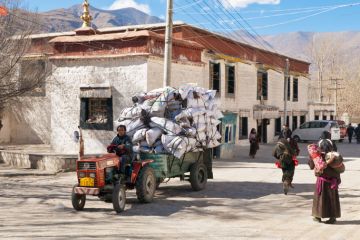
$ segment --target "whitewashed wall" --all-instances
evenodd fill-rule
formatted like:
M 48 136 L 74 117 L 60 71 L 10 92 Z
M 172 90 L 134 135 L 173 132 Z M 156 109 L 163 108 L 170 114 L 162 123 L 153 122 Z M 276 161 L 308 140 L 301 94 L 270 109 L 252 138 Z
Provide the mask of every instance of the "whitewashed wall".
M 3 126 L 1 130 L 0 131 L 0 144 L 5 144 L 10 142 L 11 126 L 10 113 L 7 111 L 5 111 L 2 116 L 2 124 Z
M 72 140 L 73 131 L 77 130 L 79 124 L 80 112 L 80 85 L 87 84 L 107 84 L 112 86 L 113 106 L 113 115 L 115 120 L 123 108 L 131 105 L 131 97 L 136 93 L 146 90 L 147 70 L 147 57 L 133 57 L 97 59 L 57 60 L 53 62 L 56 68 L 53 74 L 53 82 L 51 96 L 51 121 L 52 127 L 51 140 L 51 144 L 55 152 L 66 153 L 76 153 L 78 150 L 77 145 Z M 84 130 L 83 132 L 85 143 L 85 154 L 98 153 L 102 153 L 106 151 L 106 147 L 117 133 L 114 131 L 90 130 Z
M 170 86 L 174 87 L 178 87 L 185 84 L 190 83 L 197 83 L 198 86 L 207 87 L 205 80 L 208 76 L 208 72 L 202 63 L 193 63 L 184 61 L 186 62 L 172 62 L 171 81 Z M 162 87 L 163 83 L 163 75 L 164 63 L 162 58 L 154 57 L 150 57 L 148 61 L 148 76 L 147 89 L 149 90 L 158 88 Z
M 49 88 L 46 87 L 46 97 L 23 97 L 12 100 L 5 109 L 3 121 L 3 128 L 0 132 L 0 143 L 23 144 L 50 144 L 50 114 L 49 116 L 50 109 Z

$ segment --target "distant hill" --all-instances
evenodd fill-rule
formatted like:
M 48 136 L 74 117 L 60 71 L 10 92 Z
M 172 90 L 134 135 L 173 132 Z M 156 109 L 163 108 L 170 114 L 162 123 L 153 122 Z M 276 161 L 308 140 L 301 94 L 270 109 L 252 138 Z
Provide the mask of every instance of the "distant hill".
M 153 23 L 159 23 L 164 21 L 157 17 L 151 16 L 134 8 L 127 8 L 116 10 L 103 10 L 92 7 L 90 7 L 90 12 L 93 19 L 92 23 L 94 27 L 100 28 L 109 27 L 144 24 Z M 44 25 L 41 30 L 43 32 L 57 32 L 72 31 L 82 26 L 82 22 L 80 18 L 83 10 L 82 5 L 78 4 L 66 9 L 58 9 L 46 12 L 40 13 L 42 21 L 42 25 Z

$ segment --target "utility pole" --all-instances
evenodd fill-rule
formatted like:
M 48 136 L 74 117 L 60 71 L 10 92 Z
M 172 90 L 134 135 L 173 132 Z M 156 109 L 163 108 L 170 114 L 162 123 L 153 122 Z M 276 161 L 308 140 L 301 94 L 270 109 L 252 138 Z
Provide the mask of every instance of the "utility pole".
M 287 124 L 287 108 L 288 94 L 287 96 L 289 85 L 288 87 L 289 72 L 289 68 L 290 64 L 289 63 L 289 59 L 286 59 L 285 72 L 284 71 L 285 79 L 284 77 L 285 81 L 284 98 L 284 119 L 283 124 Z
M 334 90 L 335 92 L 335 102 L 334 106 L 335 104 L 334 115 L 336 121 L 337 119 L 337 113 L 338 97 L 338 90 L 343 89 L 345 88 L 339 88 L 339 83 L 337 82 L 344 80 L 342 79 L 336 78 L 334 79 L 328 79 L 333 82 L 334 82 L 334 85 L 336 85 L 332 88 L 327 88 L 330 90 Z
M 172 51 L 172 33 L 173 23 L 172 19 L 173 15 L 173 0 L 167 0 L 167 15 L 166 22 L 165 43 L 164 64 L 164 72 L 163 87 L 168 86 L 170 85 L 171 75 L 171 71 Z

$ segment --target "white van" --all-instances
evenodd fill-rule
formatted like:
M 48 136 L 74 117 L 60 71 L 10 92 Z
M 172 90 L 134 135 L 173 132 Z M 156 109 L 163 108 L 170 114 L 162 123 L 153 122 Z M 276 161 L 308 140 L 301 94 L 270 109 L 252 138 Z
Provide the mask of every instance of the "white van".
M 293 138 L 299 142 L 302 141 L 315 140 L 319 140 L 321 135 L 324 131 L 327 131 L 331 133 L 331 139 L 336 141 L 340 140 L 340 129 L 337 122 L 332 120 L 313 120 L 315 121 L 310 121 L 303 124 L 298 128 L 293 131 L 292 136 Z

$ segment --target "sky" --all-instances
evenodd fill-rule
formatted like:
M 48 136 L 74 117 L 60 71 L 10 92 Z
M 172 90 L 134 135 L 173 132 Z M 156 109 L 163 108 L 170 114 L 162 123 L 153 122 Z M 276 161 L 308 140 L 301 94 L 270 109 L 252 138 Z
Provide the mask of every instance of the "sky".
M 295 31 L 317 32 L 360 31 L 360 0 L 262 0 L 174 0 L 174 19 L 188 23 L 214 31 L 219 31 L 228 32 L 238 30 L 246 30 L 260 35 L 275 34 L 286 32 L 297 32 Z M 133 7 L 149 14 L 155 16 L 165 19 L 166 11 L 166 0 L 88 0 L 93 7 L 106 10 L 114 10 L 129 7 Z M 84 0 L 24 0 L 25 6 L 31 9 L 40 12 L 61 8 L 68 8 L 73 5 L 82 3 Z

